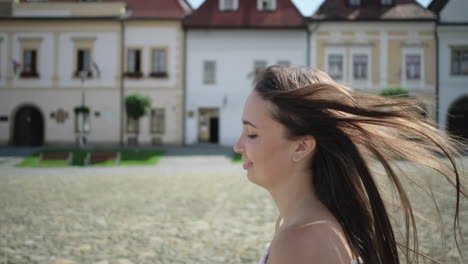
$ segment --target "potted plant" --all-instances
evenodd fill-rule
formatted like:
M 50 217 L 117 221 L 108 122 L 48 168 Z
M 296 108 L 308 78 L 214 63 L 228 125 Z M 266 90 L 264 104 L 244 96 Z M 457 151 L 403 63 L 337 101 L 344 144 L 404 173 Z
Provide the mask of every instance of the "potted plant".
M 125 101 L 125 105 L 127 117 L 127 126 L 128 128 L 128 123 L 133 121 L 137 127 L 133 130 L 129 131 L 127 128 L 127 132 L 134 133 L 134 137 L 131 140 L 136 144 L 138 144 L 138 135 L 139 131 L 138 127 L 139 123 L 139 119 L 147 114 L 151 106 L 151 97 L 139 94 L 131 94 L 126 97 Z M 130 137 L 129 140 L 130 141 Z
M 383 89 L 380 93 L 381 96 L 398 96 L 407 97 L 408 95 L 408 91 L 402 88 L 398 87 L 394 88 L 389 88 Z

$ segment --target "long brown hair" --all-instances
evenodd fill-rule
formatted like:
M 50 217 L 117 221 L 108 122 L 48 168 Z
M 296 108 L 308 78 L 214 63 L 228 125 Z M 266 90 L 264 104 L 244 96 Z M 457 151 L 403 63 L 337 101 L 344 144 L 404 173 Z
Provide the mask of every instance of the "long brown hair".
M 310 168 L 314 190 L 321 201 L 334 215 L 341 224 L 354 255 L 359 256 L 365 264 L 399 264 L 399 251 L 407 263 L 418 263 L 419 252 L 415 216 L 407 193 L 397 173 L 394 161 L 398 159 L 408 160 L 432 168 L 447 178 L 456 190 L 456 203 L 453 227 L 458 250 L 463 260 L 457 237 L 460 232 L 459 214 L 461 194 L 467 196 L 462 187 L 455 158 L 459 152 L 455 140 L 436 128 L 433 123 L 420 114 L 424 111 L 419 104 L 408 98 L 392 98 L 357 92 L 335 82 L 325 73 L 305 67 L 293 66 L 271 66 L 259 75 L 254 82 L 254 91 L 275 106 L 271 116 L 285 126 L 291 139 L 307 135 L 313 136 L 316 140 L 316 148 L 311 159 Z M 402 242 L 397 242 L 388 209 L 369 164 L 374 160 L 380 162 L 390 183 L 387 188 L 394 188 L 402 212 L 405 234 Z M 449 165 L 440 162 L 442 156 L 448 158 Z

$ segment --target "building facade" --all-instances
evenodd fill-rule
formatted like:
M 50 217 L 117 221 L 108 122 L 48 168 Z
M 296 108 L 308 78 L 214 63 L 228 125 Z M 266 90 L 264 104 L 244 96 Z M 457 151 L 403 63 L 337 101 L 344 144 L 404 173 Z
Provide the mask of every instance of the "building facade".
M 311 66 L 325 71 L 335 80 L 351 87 L 356 90 L 372 93 L 378 93 L 387 88 L 401 88 L 407 90 L 409 95 L 418 97 L 426 109 L 428 117 L 435 120 L 435 81 L 436 61 L 435 52 L 436 48 L 435 31 L 436 15 L 430 11 L 424 8 L 412 0 L 326 0 L 312 16 L 309 28 L 311 39 Z
M 154 1 L 150 3 L 129 0 L 125 2 L 109 1 L 92 2 L 60 1 L 51 0 L 47 2 L 9 2 L 9 14 L 2 14 L 0 28 L 0 145 L 66 145 L 75 144 L 83 129 L 88 143 L 92 145 L 115 145 L 127 142 L 137 134 L 140 144 L 182 144 L 182 131 L 184 34 L 181 19 L 192 10 L 184 1 L 172 0 Z M 136 122 L 127 121 L 123 106 L 124 96 L 135 93 L 146 95 L 153 99 L 150 114 Z
M 468 16 L 466 10 L 468 10 L 468 2 L 461 0 L 435 0 L 427 7 L 438 14 L 437 37 L 438 35 L 438 66 L 437 70 L 438 82 L 438 92 L 439 104 L 438 121 L 439 127 L 451 133 L 468 139 Z
M 466 7 L 463 0 L 434 0 L 432 11 L 422 7 L 413 0 L 326 0 L 308 21 L 289 0 L 206 0 L 194 13 L 184 0 L 162 0 L 154 1 L 128 0 L 74 1 L 70 0 L 18 1 L 0 0 L 0 145 L 75 145 L 84 134 L 89 145 L 134 144 L 136 138 L 141 145 L 213 143 L 231 146 L 240 134 L 243 104 L 252 89 L 252 83 L 258 73 L 270 65 L 308 65 L 325 71 L 337 81 L 360 91 L 378 93 L 387 88 L 402 88 L 421 100 L 429 118 L 436 120 L 436 82 L 439 75 L 440 105 L 439 122 L 444 125 L 455 101 L 465 97 L 466 17 L 461 10 Z M 134 94 L 149 96 L 152 102 L 150 113 L 137 121 L 126 117 L 123 98 Z M 436 33 L 437 13 L 440 18 Z M 435 48 L 439 36 L 439 50 Z M 466 122 L 460 119 L 454 123 Z
M 290 0 L 206 0 L 200 7 L 184 20 L 184 25 L 186 32 L 187 58 L 185 130 L 185 140 L 187 144 L 209 142 L 224 145 L 232 145 L 237 139 L 242 129 L 241 120 L 243 103 L 252 89 L 252 83 L 257 73 L 270 65 L 279 64 L 290 64 L 305 65 L 307 61 L 307 22 Z

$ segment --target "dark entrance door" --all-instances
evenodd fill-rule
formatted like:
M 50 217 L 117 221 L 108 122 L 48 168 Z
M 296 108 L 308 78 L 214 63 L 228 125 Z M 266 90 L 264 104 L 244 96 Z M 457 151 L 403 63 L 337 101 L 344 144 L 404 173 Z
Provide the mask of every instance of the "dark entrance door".
M 462 137 L 468 141 L 468 95 L 457 100 L 451 107 L 449 111 L 448 120 L 448 130 L 451 134 Z
M 219 119 L 217 118 L 210 118 L 210 142 L 213 143 L 218 143 L 219 139 Z
M 39 146 L 43 144 L 44 138 L 44 121 L 42 116 L 40 112 L 34 107 L 30 106 L 26 106 L 19 109 L 15 115 L 14 126 L 14 138 L 13 142 L 15 146 Z

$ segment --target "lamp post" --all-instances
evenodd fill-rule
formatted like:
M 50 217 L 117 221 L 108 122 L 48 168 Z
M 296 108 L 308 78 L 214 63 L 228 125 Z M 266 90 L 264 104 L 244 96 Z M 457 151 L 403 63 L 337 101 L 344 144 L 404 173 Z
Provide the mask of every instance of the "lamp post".
M 86 140 L 85 133 L 86 123 L 85 125 L 86 120 L 85 115 L 86 115 L 85 111 L 82 111 L 79 117 L 79 144 L 80 148 L 83 148 L 86 144 Z M 88 72 L 89 71 L 83 70 L 79 72 L 79 73 L 81 84 L 81 108 L 84 109 L 86 104 L 85 100 L 85 96 L 84 83 L 86 78 L 88 74 Z

